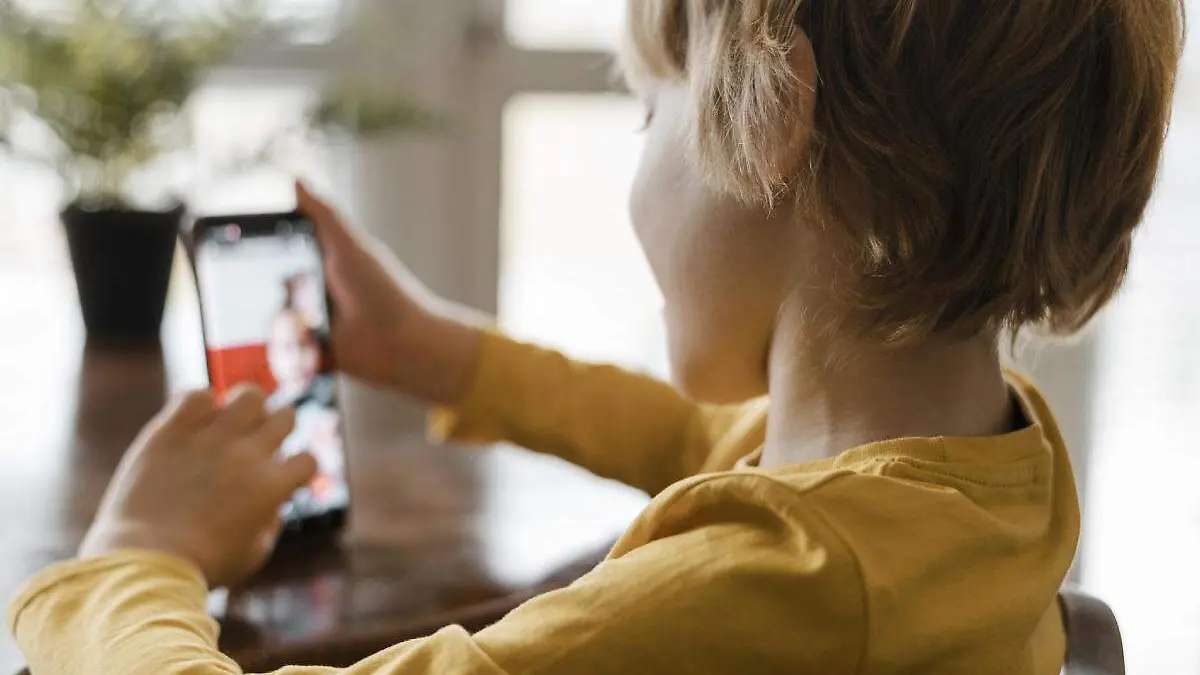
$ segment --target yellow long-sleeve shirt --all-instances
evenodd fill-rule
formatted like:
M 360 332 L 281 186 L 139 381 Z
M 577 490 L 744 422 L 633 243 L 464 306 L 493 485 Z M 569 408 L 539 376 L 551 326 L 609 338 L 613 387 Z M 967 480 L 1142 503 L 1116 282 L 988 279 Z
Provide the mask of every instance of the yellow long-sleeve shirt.
M 1078 502 L 1067 453 L 1046 405 L 1033 387 L 1014 375 L 1010 380 L 1030 427 L 995 438 L 895 440 L 852 449 L 836 459 L 770 470 L 755 468 L 753 452 L 763 440 L 765 408 L 761 402 L 734 408 L 699 408 L 663 384 L 612 368 L 588 366 L 493 335 L 486 339 L 474 386 L 460 408 L 435 418 L 434 433 L 469 440 L 509 439 L 657 494 L 600 567 L 568 588 L 539 597 L 475 636 L 453 627 L 380 653 L 346 670 L 293 666 L 280 675 L 521 675 L 835 673 L 947 673 L 1049 675 L 1061 667 L 1065 642 L 1054 596 L 1073 558 L 1079 530 Z M 9 623 L 35 675 L 236 674 L 240 668 L 216 650 L 217 625 L 205 615 L 206 583 L 189 563 L 166 556 L 132 551 L 54 566 L 29 583 L 10 607 Z

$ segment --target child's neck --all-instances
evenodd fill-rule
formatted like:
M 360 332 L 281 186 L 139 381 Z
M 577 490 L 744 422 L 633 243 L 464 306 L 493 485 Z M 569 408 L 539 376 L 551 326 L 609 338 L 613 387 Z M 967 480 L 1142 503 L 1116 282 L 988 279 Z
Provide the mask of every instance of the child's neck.
M 834 457 L 849 449 L 877 441 L 896 438 L 951 436 L 988 436 L 1010 431 L 1014 420 L 1013 401 L 1003 375 L 995 343 L 989 339 L 931 341 L 918 347 L 899 349 L 858 349 L 837 365 L 826 365 L 826 353 L 819 353 L 797 333 L 780 329 L 770 360 L 770 414 L 762 467 L 782 466 Z

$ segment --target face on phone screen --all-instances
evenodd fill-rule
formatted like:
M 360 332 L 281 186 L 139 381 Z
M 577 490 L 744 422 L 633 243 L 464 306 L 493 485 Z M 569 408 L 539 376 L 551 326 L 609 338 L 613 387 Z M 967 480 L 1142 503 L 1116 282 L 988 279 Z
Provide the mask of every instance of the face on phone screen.
M 330 346 L 330 322 L 320 254 L 311 224 L 301 220 L 282 221 L 270 236 L 248 234 L 236 223 L 206 227 L 196 244 L 196 272 L 201 299 L 210 376 L 214 390 L 222 396 L 241 383 L 254 383 L 268 393 L 268 408 L 273 411 L 292 406 L 296 411 L 296 428 L 280 450 L 284 457 L 307 451 L 317 459 L 320 469 L 316 478 L 284 507 L 284 518 L 290 521 L 322 515 L 348 506 L 348 489 L 345 476 L 342 424 Z

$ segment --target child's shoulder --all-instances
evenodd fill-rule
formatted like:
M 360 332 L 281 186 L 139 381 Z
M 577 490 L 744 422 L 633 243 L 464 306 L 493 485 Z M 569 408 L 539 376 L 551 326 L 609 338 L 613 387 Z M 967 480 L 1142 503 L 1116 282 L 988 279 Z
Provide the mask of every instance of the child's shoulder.
M 842 626 L 826 635 L 830 640 L 856 631 L 872 644 L 842 646 L 878 656 L 928 664 L 960 657 L 972 662 L 1003 664 L 1060 631 L 1052 601 L 1071 564 L 1079 535 L 1078 504 L 1070 481 L 1047 480 L 1057 451 L 1021 455 L 1036 444 L 1040 430 L 1033 428 L 1005 454 L 971 463 L 933 438 L 917 449 L 874 447 L 817 465 L 772 471 L 744 470 L 704 475 L 677 484 L 658 496 L 614 548 L 610 559 L 637 564 L 656 560 L 676 589 L 687 589 L 689 608 L 720 604 L 723 613 L 788 616 L 795 626 L 819 616 L 819 627 Z M 860 631 L 871 616 L 871 637 Z M 1006 636 L 999 642 L 979 636 Z
M 1046 441 L 1043 428 L 1037 425 L 1010 434 L 983 439 L 903 439 L 862 446 L 830 460 L 768 470 L 746 469 L 702 475 L 677 483 L 655 498 L 622 541 L 629 548 L 695 531 L 740 533 L 739 539 L 772 547 L 788 541 L 808 540 L 841 550 L 865 567 L 900 556 L 933 564 L 974 550 L 976 562 L 995 552 L 1039 552 L 1069 564 L 1079 532 L 1079 506 L 1064 449 Z

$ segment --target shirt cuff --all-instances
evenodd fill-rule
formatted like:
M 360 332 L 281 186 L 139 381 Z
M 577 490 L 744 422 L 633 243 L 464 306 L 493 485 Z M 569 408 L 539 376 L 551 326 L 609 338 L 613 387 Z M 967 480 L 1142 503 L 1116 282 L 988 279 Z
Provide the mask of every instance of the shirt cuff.
M 140 550 L 124 550 L 93 558 L 71 560 L 52 565 L 27 582 L 17 593 L 9 606 L 6 623 L 11 634 L 16 634 L 17 624 L 22 613 L 42 595 L 65 583 L 81 577 L 96 575 L 123 567 L 138 566 L 178 580 L 195 583 L 207 594 L 208 584 L 201 571 L 195 565 L 178 557 L 163 553 Z

